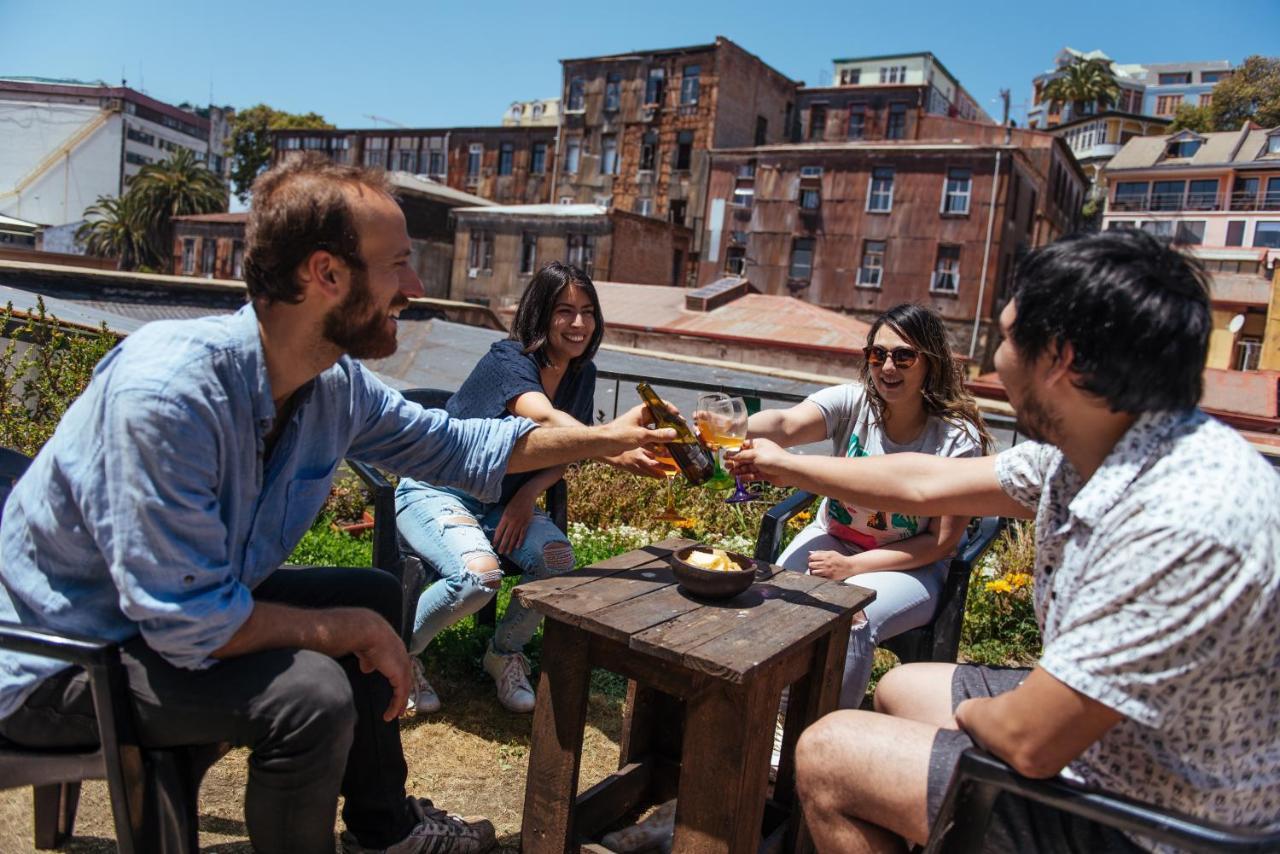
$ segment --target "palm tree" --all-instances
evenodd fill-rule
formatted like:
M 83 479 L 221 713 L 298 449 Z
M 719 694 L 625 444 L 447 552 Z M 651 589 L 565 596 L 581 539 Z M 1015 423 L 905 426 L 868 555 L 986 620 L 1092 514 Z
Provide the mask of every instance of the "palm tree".
M 172 249 L 172 217 L 184 215 L 222 212 L 227 209 L 228 198 L 226 186 L 197 159 L 191 150 L 180 147 L 169 158 L 158 163 L 146 165 L 132 181 L 127 195 L 136 197 L 138 220 L 144 227 L 160 268 L 167 268 Z
M 1049 82 L 1043 90 L 1043 99 L 1056 104 L 1070 103 L 1073 108 L 1073 118 L 1084 114 L 1084 104 L 1096 102 L 1101 110 L 1118 101 L 1120 88 L 1111 69 L 1111 63 L 1105 59 L 1076 57 L 1072 63 L 1062 68 L 1060 74 Z
M 146 230 L 138 215 L 137 197 L 127 193 L 122 197 L 100 196 L 85 212 L 85 222 L 77 229 L 76 236 L 89 254 L 117 258 L 117 269 L 130 270 L 154 260 L 152 248 L 148 242 Z

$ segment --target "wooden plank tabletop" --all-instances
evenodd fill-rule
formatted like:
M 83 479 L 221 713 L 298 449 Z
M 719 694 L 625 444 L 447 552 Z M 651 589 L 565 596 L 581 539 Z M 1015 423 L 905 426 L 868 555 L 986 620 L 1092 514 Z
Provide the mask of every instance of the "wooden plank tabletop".
M 749 674 L 775 660 L 799 644 L 813 640 L 842 615 L 863 608 L 874 599 L 873 591 L 764 564 L 759 579 L 746 591 L 728 600 L 695 599 L 680 588 L 666 558 L 672 551 L 693 543 L 683 539 L 669 539 L 560 576 L 518 586 L 514 594 L 528 607 L 567 624 L 624 643 L 637 651 L 733 682 L 742 682 Z

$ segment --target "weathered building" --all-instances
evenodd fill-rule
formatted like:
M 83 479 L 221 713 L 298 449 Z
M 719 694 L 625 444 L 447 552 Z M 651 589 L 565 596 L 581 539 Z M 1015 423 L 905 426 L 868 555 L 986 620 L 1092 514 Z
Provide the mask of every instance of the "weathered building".
M 791 142 L 820 141 L 896 139 L 918 139 L 920 130 L 919 117 L 928 114 L 991 123 L 990 118 L 958 81 L 931 52 L 848 58 L 833 60 L 833 81 L 831 86 L 801 88 L 798 92 L 798 120 L 791 130 Z
M 562 61 L 564 76 L 560 154 L 556 164 L 554 199 L 559 202 L 592 203 L 689 226 L 695 233 L 694 256 L 698 254 L 707 175 L 707 150 L 716 148 L 784 142 L 794 114 L 796 83 L 728 39 L 719 37 L 711 44 Z
M 559 260 L 581 268 L 594 278 L 652 285 L 673 285 L 686 269 L 693 233 L 686 227 L 622 211 L 589 204 L 459 208 L 454 213 L 456 228 L 451 298 L 499 308 L 516 304 L 536 270 L 551 260 Z
M 783 294 L 869 319 L 899 302 L 912 301 L 932 307 L 948 322 L 955 348 L 982 363 L 990 359 L 990 329 L 1011 283 L 1015 261 L 1028 249 L 1048 242 L 1076 228 L 1086 180 L 1064 142 L 1051 135 L 929 115 L 919 115 L 916 140 L 819 141 L 713 151 L 703 254 L 698 281 L 706 284 L 724 275 L 743 275 L 764 294 Z
M 455 208 L 493 205 L 488 200 L 400 172 L 391 172 L 390 177 L 405 218 L 412 251 L 410 263 L 423 283 L 425 298 L 447 298 L 449 293 L 454 245 L 453 221 L 450 214 Z M 235 213 L 180 216 L 174 218 L 173 274 L 220 279 L 243 279 L 244 237 L 248 213 Z
M 557 128 L 544 125 L 426 129 L 318 130 L 282 130 L 273 132 L 273 164 L 305 151 L 321 152 L 336 162 L 382 168 L 422 176 L 446 186 L 501 204 L 534 204 L 550 201 L 551 173 L 555 157 Z

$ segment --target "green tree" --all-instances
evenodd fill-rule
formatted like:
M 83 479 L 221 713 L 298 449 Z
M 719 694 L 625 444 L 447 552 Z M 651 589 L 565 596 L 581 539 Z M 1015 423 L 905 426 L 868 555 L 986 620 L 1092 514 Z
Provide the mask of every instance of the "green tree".
M 235 193 L 241 201 L 248 203 L 252 182 L 270 163 L 272 152 L 271 131 L 285 129 L 331 129 L 335 127 L 317 113 L 295 114 L 276 110 L 264 104 L 259 104 L 237 113 L 232 120 L 231 136 L 227 153 L 232 159 L 231 177 Z
M 1116 102 L 1120 93 L 1120 88 L 1111 69 L 1110 62 L 1102 59 L 1086 59 L 1078 56 L 1073 62 L 1061 69 L 1061 74 L 1050 81 L 1044 88 L 1043 97 L 1050 102 L 1059 104 L 1070 103 L 1073 107 L 1073 116 L 1078 117 L 1083 114 L 1085 104 L 1096 102 L 1101 110 Z
M 153 250 L 148 241 L 147 229 L 138 211 L 138 198 L 127 193 L 123 197 L 101 196 L 85 212 L 85 222 L 77 229 L 77 238 L 89 254 L 117 258 L 117 269 L 131 271 L 142 265 L 151 265 L 155 260 Z
M 133 180 L 126 195 L 136 197 L 137 214 L 146 230 L 148 243 L 157 269 L 167 271 L 172 253 L 172 217 L 226 211 L 228 201 L 226 189 L 219 178 L 198 161 L 191 150 L 179 147 L 167 160 L 145 166 Z
M 1280 126 L 1280 57 L 1266 57 L 1255 55 L 1249 57 L 1232 73 L 1214 87 L 1209 107 L 1213 129 L 1219 131 L 1236 131 L 1250 120 L 1265 128 Z
M 1177 109 L 1173 121 L 1168 129 L 1169 134 L 1186 129 L 1201 133 L 1209 132 L 1214 130 L 1213 118 L 1209 107 L 1204 105 L 1181 104 Z

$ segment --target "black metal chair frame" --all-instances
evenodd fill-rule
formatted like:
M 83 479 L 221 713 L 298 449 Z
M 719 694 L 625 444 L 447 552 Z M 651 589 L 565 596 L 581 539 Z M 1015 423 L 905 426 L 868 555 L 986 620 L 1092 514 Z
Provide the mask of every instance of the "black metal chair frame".
M 427 567 L 421 557 L 413 553 L 403 542 L 397 532 L 394 496 L 395 488 L 384 474 L 372 465 L 348 458 L 347 464 L 360 478 L 372 494 L 374 525 L 372 533 L 373 547 L 373 565 L 392 573 L 400 580 L 403 594 L 402 632 L 407 645 L 412 629 L 412 623 L 418 597 L 427 578 Z M 544 495 L 545 510 L 560 530 L 567 531 L 567 486 L 562 478 L 547 489 Z M 441 389 L 420 388 L 402 390 L 403 397 L 425 407 L 443 409 L 453 392 Z M 496 595 L 476 615 L 477 624 L 492 626 L 496 624 L 497 600 Z M 523 570 L 507 557 L 500 557 L 500 566 L 505 576 L 520 576 Z
M 954 662 L 957 657 L 966 597 L 973 566 L 995 539 L 1003 526 L 1004 520 L 998 517 L 980 517 L 972 521 L 951 561 L 933 620 L 929 623 L 885 641 L 880 645 L 893 652 L 903 663 L 921 661 Z M 809 508 L 818 497 L 814 493 L 798 490 L 767 511 L 762 519 L 755 554 L 756 559 L 774 562 L 778 557 L 786 524 L 799 513 Z
M 196 811 L 199 785 L 206 771 L 227 750 L 227 745 L 213 744 L 167 749 L 146 749 L 139 744 L 130 704 L 127 677 L 117 644 L 77 634 L 55 632 L 4 622 L 0 624 L 0 648 L 57 659 L 83 668 L 88 674 L 101 743 L 94 749 L 31 749 L 0 740 L 0 788 L 33 787 L 34 847 L 41 849 L 61 847 L 73 833 L 81 782 L 86 779 L 105 779 L 110 797 L 118 849 L 125 854 L 142 851 L 193 852 L 199 848 Z M 31 460 L 14 450 L 0 448 L 0 512 L 11 488 Z
M 1195 852 L 1280 852 L 1280 832 L 1231 828 L 1055 778 L 1043 780 L 1022 777 L 1004 763 L 978 748 L 969 748 L 961 756 L 927 844 L 924 854 L 964 854 L 981 851 L 996 797 L 1002 793 L 1026 799 L 1112 827 Z

